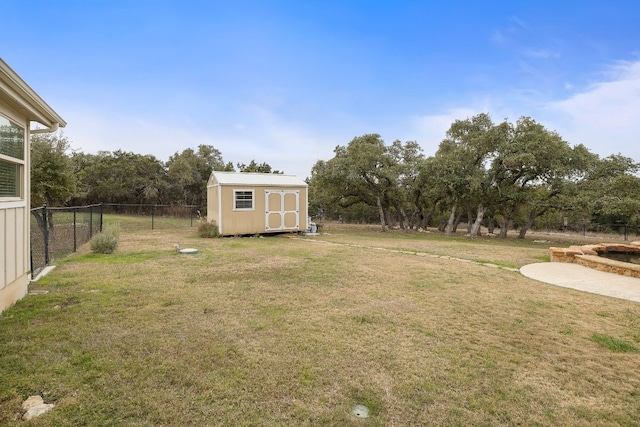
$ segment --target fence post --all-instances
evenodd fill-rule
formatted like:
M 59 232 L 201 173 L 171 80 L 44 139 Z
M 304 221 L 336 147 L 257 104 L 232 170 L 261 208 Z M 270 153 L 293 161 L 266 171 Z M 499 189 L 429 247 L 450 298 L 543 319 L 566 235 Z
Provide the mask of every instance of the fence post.
M 30 280 L 32 280 L 35 278 L 34 274 L 33 255 L 33 248 L 34 247 L 30 246 L 29 254 L 30 258 L 30 271 L 31 275 Z M 30 235 L 30 239 L 31 241 L 31 237 Z
M 624 226 L 624 241 L 627 241 L 628 240 L 627 225 L 626 223 Z
M 77 209 L 75 206 L 73 209 L 73 252 L 77 252 L 77 224 L 76 220 L 77 216 Z
M 99 205 L 100 218 L 99 225 L 99 232 L 102 232 L 103 230 L 103 205 L 102 201 Z
M 43 233 L 44 235 L 44 239 L 45 265 L 49 265 L 50 260 L 49 253 L 49 244 L 48 221 L 48 217 L 46 205 L 45 203 L 42 208 L 43 210 L 43 221 L 44 229 Z
M 90 205 L 89 208 L 90 217 L 89 222 L 89 238 L 91 239 L 93 236 L 93 205 Z
M 154 205 L 151 205 L 151 211 L 152 227 L 152 231 L 154 228 Z

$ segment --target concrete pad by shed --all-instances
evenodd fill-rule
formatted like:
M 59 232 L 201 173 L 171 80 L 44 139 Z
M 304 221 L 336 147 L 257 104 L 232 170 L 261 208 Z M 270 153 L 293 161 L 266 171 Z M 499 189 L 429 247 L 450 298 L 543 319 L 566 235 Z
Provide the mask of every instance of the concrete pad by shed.
M 525 276 L 542 282 L 559 286 L 617 298 L 640 302 L 640 278 L 635 278 L 599 271 L 573 263 L 547 262 L 526 265 L 520 268 L 520 272 Z

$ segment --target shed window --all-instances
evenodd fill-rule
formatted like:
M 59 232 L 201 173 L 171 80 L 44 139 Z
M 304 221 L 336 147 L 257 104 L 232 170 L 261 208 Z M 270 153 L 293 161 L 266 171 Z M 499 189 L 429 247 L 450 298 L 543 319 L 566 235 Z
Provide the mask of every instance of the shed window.
M 0 198 L 13 198 L 22 196 L 22 178 L 25 154 L 24 148 L 25 144 L 25 130 L 4 117 L 0 116 Z
M 234 190 L 234 210 L 254 210 L 254 194 L 253 190 Z

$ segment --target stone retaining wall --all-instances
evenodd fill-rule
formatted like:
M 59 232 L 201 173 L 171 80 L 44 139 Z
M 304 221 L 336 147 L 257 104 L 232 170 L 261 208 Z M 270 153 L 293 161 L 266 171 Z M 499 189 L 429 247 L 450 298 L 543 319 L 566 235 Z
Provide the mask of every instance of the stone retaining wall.
M 571 246 L 567 248 L 550 247 L 550 262 L 556 262 L 575 263 L 601 271 L 614 273 L 632 277 L 640 278 L 640 265 L 619 261 L 613 260 L 598 256 L 598 253 L 607 252 L 640 253 L 640 240 L 629 244 L 607 243 L 577 246 Z

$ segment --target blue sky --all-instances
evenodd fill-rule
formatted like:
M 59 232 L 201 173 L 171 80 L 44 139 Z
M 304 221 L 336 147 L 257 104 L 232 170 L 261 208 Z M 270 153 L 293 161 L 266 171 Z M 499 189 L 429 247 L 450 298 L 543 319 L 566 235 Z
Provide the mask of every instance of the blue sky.
M 246 1 L 88 0 L 66 1 L 0 0 L 2 15 L 0 56 L 69 123 L 64 132 L 75 149 L 90 153 L 119 150 L 154 155 L 165 162 L 175 152 L 209 143 L 221 151 L 225 161 L 249 163 L 252 159 L 305 178 L 316 161 L 332 159 L 334 146 L 347 144 L 354 136 L 378 132 L 389 145 L 395 140 L 419 142 L 426 155 L 433 155 L 452 121 L 487 111 L 496 122 L 529 116 L 558 133 L 572 146 L 581 143 L 600 156 L 619 153 L 640 160 L 640 2 L 629 0 L 593 1 L 392 1 Z

